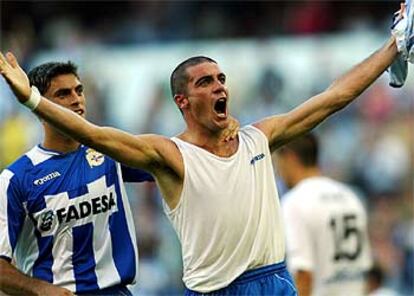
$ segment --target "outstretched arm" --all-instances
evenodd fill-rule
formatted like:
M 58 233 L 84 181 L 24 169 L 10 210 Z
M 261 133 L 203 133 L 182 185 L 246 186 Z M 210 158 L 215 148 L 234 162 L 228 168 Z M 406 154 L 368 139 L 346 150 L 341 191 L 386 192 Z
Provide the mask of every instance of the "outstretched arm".
M 77 114 L 50 101 L 41 97 L 34 111 L 34 112 L 42 118 L 58 129 L 81 143 L 93 148 L 113 158 L 130 166 L 143 168 L 151 171 L 163 161 L 158 149 L 163 142 L 169 140 L 163 137 L 152 135 L 145 135 L 137 137 L 122 131 L 113 128 L 97 126 L 87 121 Z M 10 86 L 16 96 L 21 103 L 27 103 L 31 95 L 33 96 L 26 73 L 20 68 L 15 57 L 11 53 L 7 53 L 5 58 L 0 52 L 0 72 Z
M 269 140 L 269 144 L 272 151 L 296 137 L 307 132 L 312 129 L 329 116 L 334 113 L 345 107 L 355 99 L 379 77 L 389 66 L 394 60 L 397 55 L 397 49 L 393 36 L 384 46 L 358 65 L 354 66 L 351 70 L 338 79 L 327 89 L 323 92 L 311 98 L 291 111 L 282 115 L 270 117 L 256 123 L 255 126 L 263 131 L 267 136 Z
M 75 113 L 35 94 L 30 88 L 29 81 L 26 74 L 20 67 L 12 53 L 7 53 L 7 60 L 0 52 L 0 72 L 7 82 L 20 102 L 27 105 L 40 117 L 62 132 L 81 143 L 111 157 L 116 160 L 128 166 L 144 169 L 154 175 L 164 198 L 170 208 L 174 208 L 178 202 L 182 188 L 182 183 L 184 175 L 184 167 L 180 153 L 174 142 L 167 138 L 157 135 L 143 135 L 135 136 L 117 129 L 109 127 L 102 127 L 92 124 Z
M 163 137 L 155 135 L 145 135 L 135 136 L 126 132 L 110 127 L 103 127 L 92 124 L 77 114 L 48 100 L 43 98 L 33 112 L 59 130 L 81 143 L 115 159 L 120 162 L 132 167 L 142 168 L 152 172 L 155 167 L 163 161 L 158 149 L 159 145 L 163 142 L 169 140 Z

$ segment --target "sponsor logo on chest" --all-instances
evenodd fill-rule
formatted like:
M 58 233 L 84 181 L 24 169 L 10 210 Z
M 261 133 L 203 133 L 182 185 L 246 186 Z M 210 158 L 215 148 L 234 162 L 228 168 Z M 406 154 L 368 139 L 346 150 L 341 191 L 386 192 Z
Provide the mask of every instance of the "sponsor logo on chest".
M 80 196 L 69 199 L 67 192 L 54 195 L 45 196 L 46 208 L 39 212 L 33 214 L 38 229 L 42 236 L 54 235 L 58 231 L 86 224 L 92 222 L 101 223 L 112 214 L 118 211 L 117 198 L 114 185 L 107 187 L 104 176 L 96 181 L 88 185 L 88 193 Z
M 114 196 L 114 195 L 111 191 L 108 195 L 104 195 L 93 198 L 90 200 L 86 200 L 81 202 L 77 204 L 73 204 L 56 210 L 56 214 L 57 218 L 59 224 L 65 223 L 69 223 L 76 220 L 82 219 L 89 216 L 107 212 L 117 205 Z

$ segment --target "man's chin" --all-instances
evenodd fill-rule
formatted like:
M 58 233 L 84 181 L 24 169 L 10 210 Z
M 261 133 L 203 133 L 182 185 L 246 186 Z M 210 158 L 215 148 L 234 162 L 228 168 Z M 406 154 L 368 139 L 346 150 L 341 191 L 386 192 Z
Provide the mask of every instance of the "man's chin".
M 228 127 L 230 123 L 229 117 L 228 116 L 225 118 L 219 118 L 221 119 L 216 122 L 216 123 L 220 129 L 224 129 L 228 128 Z

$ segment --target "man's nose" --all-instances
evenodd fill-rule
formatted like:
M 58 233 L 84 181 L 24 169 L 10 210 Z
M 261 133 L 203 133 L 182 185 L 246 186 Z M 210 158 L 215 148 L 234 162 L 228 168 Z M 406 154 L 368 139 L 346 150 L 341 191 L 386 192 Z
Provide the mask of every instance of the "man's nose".
M 214 92 L 221 92 L 226 90 L 226 89 L 225 85 L 218 80 L 217 79 L 214 85 Z
M 73 104 L 77 104 L 81 102 L 81 99 L 82 95 L 79 95 L 74 89 L 71 94 L 71 102 L 69 103 Z

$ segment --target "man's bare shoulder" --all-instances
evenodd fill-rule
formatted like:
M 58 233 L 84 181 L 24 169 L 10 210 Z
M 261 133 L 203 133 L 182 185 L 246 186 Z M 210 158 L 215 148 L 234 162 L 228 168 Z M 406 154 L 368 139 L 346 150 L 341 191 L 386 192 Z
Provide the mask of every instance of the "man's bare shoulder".
M 277 114 L 279 115 L 275 115 L 263 118 L 253 123 L 252 125 L 260 130 L 269 137 L 276 130 L 282 126 L 283 126 L 284 121 L 286 120 L 287 114 Z
M 157 134 L 139 134 L 134 136 L 138 138 L 139 139 L 145 139 L 146 141 L 150 141 L 155 143 L 164 142 L 162 143 L 172 142 L 171 139 L 165 136 Z
M 156 134 L 144 134 L 146 135 L 141 135 L 135 136 L 139 139 L 143 140 L 154 148 L 154 149 L 161 158 L 162 159 L 160 162 L 174 171 L 179 175 L 181 175 L 183 170 L 183 162 L 181 154 L 177 146 L 174 141 L 169 138 L 168 137 Z
M 158 149 L 174 149 L 178 150 L 178 149 L 175 143 L 169 138 L 165 136 L 156 134 L 141 134 L 143 135 L 138 135 L 134 136 L 139 140 L 142 140 L 146 142 L 151 144 L 153 146 Z

